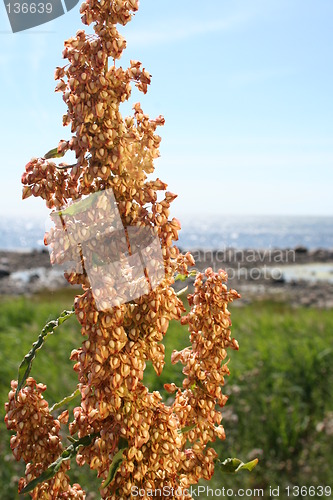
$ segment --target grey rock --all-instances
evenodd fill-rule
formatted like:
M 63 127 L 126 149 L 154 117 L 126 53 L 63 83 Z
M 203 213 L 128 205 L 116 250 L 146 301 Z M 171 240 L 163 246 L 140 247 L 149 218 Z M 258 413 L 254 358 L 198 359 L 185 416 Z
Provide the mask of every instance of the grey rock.
M 4 267 L 0 267 L 0 279 L 6 277 L 8 277 L 10 275 L 10 271 L 6 268 Z

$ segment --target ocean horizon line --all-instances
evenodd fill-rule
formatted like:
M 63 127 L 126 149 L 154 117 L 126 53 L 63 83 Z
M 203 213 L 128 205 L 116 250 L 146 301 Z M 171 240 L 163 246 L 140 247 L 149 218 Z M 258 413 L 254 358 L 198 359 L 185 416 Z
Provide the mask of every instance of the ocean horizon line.
M 314 216 L 310 217 L 300 216 L 236 216 L 206 216 L 201 214 L 201 216 L 179 216 L 182 228 L 179 234 L 178 247 L 189 249 L 219 249 L 230 248 L 247 249 L 251 248 L 256 249 L 274 248 L 281 249 L 304 247 L 310 250 L 322 248 L 327 249 L 333 249 L 333 216 Z M 43 242 L 45 232 L 50 226 L 48 217 L 42 217 L 32 218 L 27 215 L 19 218 L 12 216 L 0 217 L 0 249 L 6 250 L 27 248 L 32 249 L 38 249 L 45 248 Z

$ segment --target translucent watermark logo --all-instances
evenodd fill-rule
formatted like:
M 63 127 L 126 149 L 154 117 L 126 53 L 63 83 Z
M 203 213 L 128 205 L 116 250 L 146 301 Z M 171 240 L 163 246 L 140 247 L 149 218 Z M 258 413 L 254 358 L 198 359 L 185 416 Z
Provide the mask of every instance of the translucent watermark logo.
M 222 267 L 227 273 L 230 281 L 236 280 L 245 281 L 265 281 L 277 283 L 283 283 L 285 280 L 285 269 L 296 262 L 296 251 L 292 249 L 266 249 L 262 250 L 252 249 L 243 250 L 226 248 L 228 249 L 214 251 L 210 250 L 195 250 L 191 252 L 198 266 L 202 268 L 211 267 L 215 272 Z
M 245 250 L 226 248 L 227 249 L 214 251 L 210 250 L 194 250 L 191 252 L 195 260 L 209 264 L 217 263 L 221 265 L 228 264 L 236 264 L 240 263 L 248 266 L 261 265 L 275 265 L 292 264 L 296 262 L 296 251 L 293 249 L 266 249 L 262 250 L 254 249 L 249 249 Z
M 50 215 L 54 225 L 46 235 L 46 242 L 49 246 L 51 264 L 63 265 L 65 272 L 69 275 L 83 275 L 85 280 L 89 283 L 96 303 L 97 309 L 105 311 L 130 301 L 150 292 L 161 282 L 165 275 L 165 271 L 163 257 L 159 239 L 153 227 L 145 226 L 123 226 L 117 204 L 112 189 L 108 189 L 90 195 L 77 201 L 65 208 Z
M 13 34 L 19 32 L 44 24 L 61 16 L 72 9 L 77 5 L 79 0 L 4 0 L 5 6 Z
M 255 498 L 264 497 L 264 490 L 261 488 L 241 488 L 237 489 L 227 488 L 223 486 L 219 488 L 212 488 L 206 485 L 198 486 L 191 486 L 188 488 L 174 487 L 165 485 L 161 488 L 151 489 L 145 489 L 134 486 L 131 489 L 131 497 L 134 498 L 187 498 L 191 499 L 198 498 L 219 498 L 223 497 L 229 498 L 234 497 Z

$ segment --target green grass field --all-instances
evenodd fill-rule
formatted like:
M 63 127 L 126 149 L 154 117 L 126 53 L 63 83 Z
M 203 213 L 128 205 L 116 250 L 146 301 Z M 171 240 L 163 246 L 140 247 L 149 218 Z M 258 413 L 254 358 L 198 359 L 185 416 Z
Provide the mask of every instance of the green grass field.
M 240 351 L 231 353 L 229 366 L 231 373 L 224 390 L 230 397 L 224 411 L 224 423 L 227 435 L 226 441 L 213 444 L 222 459 L 235 456 L 245 461 L 259 456 L 260 463 L 252 473 L 244 472 L 236 476 L 223 475 L 217 470 L 209 486 L 213 488 L 263 488 L 265 497 L 269 498 L 269 487 L 293 485 L 306 486 L 329 485 L 333 488 L 333 457 L 331 446 L 333 431 L 333 311 L 294 308 L 286 304 L 261 302 L 243 307 L 232 306 L 233 334 L 240 342 Z M 73 292 L 68 291 L 47 295 L 43 294 L 29 298 L 1 298 L 0 303 L 0 384 L 1 408 L 0 437 L 0 500 L 17 500 L 17 482 L 24 469 L 23 464 L 16 464 L 9 447 L 9 434 L 3 421 L 4 413 L 3 405 L 6 400 L 11 378 L 17 378 L 17 367 L 22 358 L 29 350 L 44 324 L 72 305 Z M 72 349 L 80 345 L 82 339 L 79 326 L 74 316 L 48 338 L 44 347 L 38 354 L 33 366 L 32 376 L 49 387 L 44 395 L 52 405 L 72 392 L 76 384 L 76 376 L 68 358 Z M 146 367 L 145 382 L 150 389 L 161 389 L 165 382 L 181 383 L 181 365 L 172 366 L 169 360 L 172 349 L 180 349 L 188 344 L 188 331 L 172 322 L 165 338 L 167 364 L 160 378 L 155 375 L 151 366 Z M 89 469 L 74 468 L 71 476 L 90 492 L 96 492 L 98 483 Z M 100 498 L 98 493 L 90 493 L 86 499 Z M 280 498 L 287 498 L 286 494 L 280 493 Z

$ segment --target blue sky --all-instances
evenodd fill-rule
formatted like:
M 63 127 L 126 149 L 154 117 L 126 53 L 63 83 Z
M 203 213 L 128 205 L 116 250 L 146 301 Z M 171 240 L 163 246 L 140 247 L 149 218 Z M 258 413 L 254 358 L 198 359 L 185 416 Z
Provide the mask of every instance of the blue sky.
M 220 214 L 333 215 L 333 60 L 333 0 L 232 0 L 181 0 L 142 0 L 140 9 L 133 21 L 120 30 L 128 42 L 128 48 L 119 64 L 126 65 L 130 59 L 139 59 L 154 78 L 146 96 L 134 90 L 131 105 L 138 100 L 151 118 L 163 113 L 167 123 L 159 132 L 162 136 L 161 157 L 156 164 L 156 175 L 169 184 L 169 190 L 180 194 L 174 205 L 173 216 L 191 213 Z M 43 26 L 13 35 L 2 3 L 0 9 L 0 92 L 2 104 L 0 214 L 11 212 L 17 215 L 31 213 L 48 214 L 42 202 L 34 198 L 21 201 L 20 176 L 31 156 L 41 156 L 69 134 L 69 128 L 62 128 L 62 118 L 65 108 L 61 95 L 54 93 L 54 68 L 62 64 L 63 41 L 82 27 L 77 6 L 69 13 Z M 124 115 L 129 114 L 130 106 L 124 106 Z

